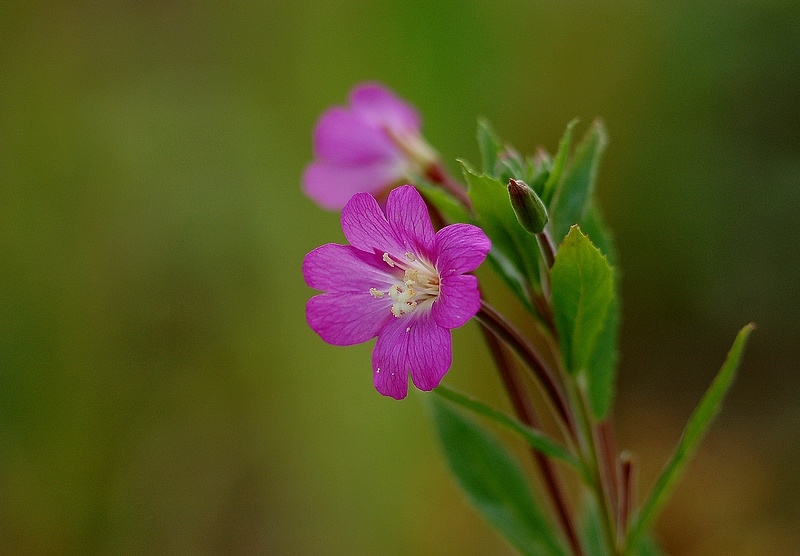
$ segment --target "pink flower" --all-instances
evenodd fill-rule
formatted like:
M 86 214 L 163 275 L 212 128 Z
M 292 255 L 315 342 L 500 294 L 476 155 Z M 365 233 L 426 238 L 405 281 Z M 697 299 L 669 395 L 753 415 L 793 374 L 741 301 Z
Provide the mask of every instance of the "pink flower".
M 384 214 L 375 199 L 367 193 L 359 193 L 353 196 L 343 209 L 341 219 L 343 231 L 350 245 L 326 244 L 308 253 L 303 264 L 303 273 L 308 286 L 326 292 L 309 299 L 305 313 L 310 327 L 328 343 L 343 346 L 361 343 L 378 336 L 372 359 L 374 385 L 381 394 L 402 400 L 407 394 L 409 373 L 417 388 L 428 391 L 436 387 L 448 370 L 452 359 L 450 330 L 466 323 L 481 307 L 476 277 L 464 273 L 472 271 L 482 263 L 490 248 L 490 241 L 479 227 L 466 224 L 450 225 L 435 233 L 426 207 L 419 193 L 411 186 L 402 186 L 390 192 Z
M 354 193 L 365 192 L 378 196 L 392 186 L 403 182 L 410 173 L 424 173 L 437 159 L 436 154 L 422 138 L 420 133 L 421 121 L 414 108 L 380 85 L 368 82 L 351 90 L 349 107 L 334 107 L 323 114 L 314 129 L 314 148 L 315 160 L 306 169 L 303 176 L 304 192 L 325 209 L 341 209 Z

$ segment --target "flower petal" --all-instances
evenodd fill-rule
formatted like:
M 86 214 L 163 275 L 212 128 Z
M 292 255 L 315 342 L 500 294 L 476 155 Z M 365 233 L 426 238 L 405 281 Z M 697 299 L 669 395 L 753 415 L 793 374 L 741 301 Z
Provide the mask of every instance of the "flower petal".
M 403 243 L 398 239 L 377 202 L 372 196 L 366 193 L 358 193 L 351 198 L 342 210 L 341 221 L 344 234 L 348 241 L 355 247 L 364 251 L 382 253 L 387 252 L 396 258 L 402 256 L 405 252 Z
M 437 386 L 450 367 L 452 361 L 451 336 L 449 331 L 441 327 L 428 315 L 418 317 L 410 316 L 389 321 L 379 333 L 373 354 L 373 375 L 375 387 L 382 394 L 401 400 L 407 395 L 408 375 L 410 373 L 416 387 L 422 390 L 431 390 Z
M 384 87 L 376 83 L 365 83 L 353 89 L 350 95 L 350 105 L 358 114 L 379 126 L 388 125 L 396 130 L 402 130 L 414 133 L 418 133 L 421 128 L 419 115 L 411 105 L 405 102 Z
M 432 306 L 431 315 L 438 325 L 446 329 L 452 329 L 463 325 L 477 313 L 480 308 L 481 304 L 477 278 L 471 275 L 451 275 L 443 278 L 440 287 L 440 294 Z
M 314 130 L 314 152 L 317 157 L 342 164 L 367 164 L 376 160 L 398 158 L 402 156 L 399 149 L 392 141 L 383 129 L 357 113 L 341 107 L 335 107 L 325 112 L 318 121 Z
M 442 277 L 473 271 L 483 262 L 491 248 L 491 243 L 483 231 L 478 227 L 468 224 L 453 224 L 441 229 L 436 235 L 436 252 L 438 256 L 436 266 Z
M 376 336 L 388 320 L 396 318 L 391 315 L 391 301 L 374 297 L 367 292 L 361 293 L 345 293 L 337 292 L 318 295 L 308 300 L 306 307 L 306 316 L 309 326 L 328 343 L 340 346 L 352 345 L 364 342 Z
M 421 255 L 427 259 L 431 258 L 435 241 L 435 233 L 426 204 L 418 191 L 412 185 L 404 185 L 391 191 L 387 200 L 386 211 L 388 221 L 398 239 L 402 240 L 405 249 L 417 255 Z
M 308 253 L 303 261 L 302 270 L 306 282 L 310 287 L 327 292 L 346 293 L 368 293 L 371 287 L 385 291 L 402 276 L 402 272 L 389 268 L 378 254 L 368 253 L 349 245 L 325 244 Z
M 331 210 L 340 210 L 355 193 L 368 192 L 377 195 L 383 190 L 402 179 L 405 174 L 400 162 L 392 160 L 380 160 L 370 164 L 358 165 L 341 165 L 325 161 L 316 161 L 308 166 L 303 176 L 303 184 L 305 193 L 322 207 Z

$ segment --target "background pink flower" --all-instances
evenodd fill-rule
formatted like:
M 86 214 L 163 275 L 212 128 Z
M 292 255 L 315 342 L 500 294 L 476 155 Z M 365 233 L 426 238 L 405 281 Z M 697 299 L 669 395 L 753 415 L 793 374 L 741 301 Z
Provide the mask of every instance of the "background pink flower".
M 355 87 L 350 94 L 348 107 L 334 107 L 323 114 L 314 130 L 314 160 L 306 169 L 303 176 L 304 192 L 325 209 L 341 209 L 354 193 L 367 192 L 377 196 L 393 185 L 401 183 L 410 172 L 422 172 L 436 160 L 436 155 L 422 138 L 420 118 L 414 108 L 379 84 L 367 83 Z
M 419 193 L 410 185 L 392 190 L 388 197 L 385 216 L 374 197 L 367 193 L 357 193 L 345 206 L 341 215 L 342 228 L 350 245 L 326 244 L 310 252 L 303 262 L 303 273 L 308 286 L 325 292 L 308 300 L 306 314 L 309 325 L 328 343 L 345 346 L 361 343 L 378 336 L 372 358 L 374 383 L 380 393 L 400 400 L 407 395 L 409 373 L 418 389 L 430 390 L 436 387 L 449 368 L 452 360 L 450 330 L 466 323 L 481 307 L 476 277 L 464 273 L 475 270 L 484 260 L 490 248 L 489 240 L 480 228 L 466 224 L 450 225 L 435 233 L 426 206 Z

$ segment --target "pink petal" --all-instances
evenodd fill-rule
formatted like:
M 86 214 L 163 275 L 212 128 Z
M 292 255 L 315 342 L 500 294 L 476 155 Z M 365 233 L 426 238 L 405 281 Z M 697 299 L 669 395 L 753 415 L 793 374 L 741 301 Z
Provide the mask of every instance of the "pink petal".
M 391 301 L 374 297 L 367 292 L 361 293 L 337 293 L 320 294 L 309 299 L 306 306 L 306 317 L 309 325 L 326 342 L 334 345 L 343 346 L 358 344 L 375 337 L 389 319 L 394 319 L 391 313 Z
M 377 202 L 372 196 L 366 193 L 358 193 L 351 198 L 342 210 L 341 221 L 344 234 L 348 241 L 355 247 L 364 251 L 381 253 L 387 252 L 396 258 L 404 256 L 404 246 L 392 229 Z
M 388 220 L 396 236 L 403 241 L 405 249 L 417 255 L 421 255 L 429 260 L 434 247 L 435 233 L 426 204 L 420 194 L 413 186 L 405 185 L 391 191 L 387 201 L 386 212 Z
M 399 270 L 393 271 L 382 259 L 379 255 L 363 251 L 349 245 L 327 244 L 315 249 L 306 255 L 303 262 L 302 271 L 307 284 L 313 288 L 328 292 L 345 293 L 343 292 L 360 293 L 369 292 L 370 288 L 376 288 L 385 292 L 396 281 L 391 274 L 395 274 L 398 278 L 402 275 Z
M 491 248 L 491 243 L 483 231 L 478 227 L 467 224 L 453 224 L 441 229 L 436 235 L 436 251 L 438 255 L 436 265 L 441 277 L 473 271 L 483 262 Z
M 415 384 L 420 390 L 431 390 L 437 386 L 451 365 L 452 359 L 450 332 L 439 326 L 427 315 L 417 316 L 409 316 L 389 321 L 379 334 L 373 353 L 373 376 L 376 389 L 382 394 L 398 399 L 404 398 L 407 393 L 409 372 Z
M 376 195 L 401 180 L 405 173 L 395 160 L 382 160 L 371 164 L 357 165 L 343 165 L 322 161 L 314 162 L 307 167 L 303 177 L 304 190 L 307 195 L 325 209 L 340 210 L 355 193 L 368 192 Z
M 402 156 L 397 146 L 393 143 L 384 130 L 360 115 L 349 110 L 339 107 L 335 107 L 324 113 L 317 123 L 314 132 L 314 150 L 316 156 L 325 160 L 342 164 L 363 164 L 373 162 L 377 160 L 394 159 Z
M 387 125 L 396 130 L 401 130 L 411 133 L 419 133 L 421 125 L 419 115 L 413 107 L 399 98 L 386 88 L 376 83 L 367 83 L 354 88 L 350 95 L 350 104 L 354 111 L 379 126 Z
M 477 313 L 480 308 L 481 304 L 477 278 L 471 275 L 454 275 L 444 277 L 441 282 L 440 295 L 432 305 L 431 314 L 438 325 L 446 329 L 452 329 L 463 325 Z

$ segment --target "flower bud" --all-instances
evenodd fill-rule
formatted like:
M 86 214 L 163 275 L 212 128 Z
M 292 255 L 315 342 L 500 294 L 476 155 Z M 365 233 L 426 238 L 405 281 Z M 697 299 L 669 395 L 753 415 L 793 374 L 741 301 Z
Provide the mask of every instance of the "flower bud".
M 521 226 L 527 231 L 533 234 L 537 234 L 542 232 L 549 219 L 545 205 L 535 192 L 535 191 L 521 180 L 512 179 L 509 180 L 508 190 L 511 203 L 516 216 Z

